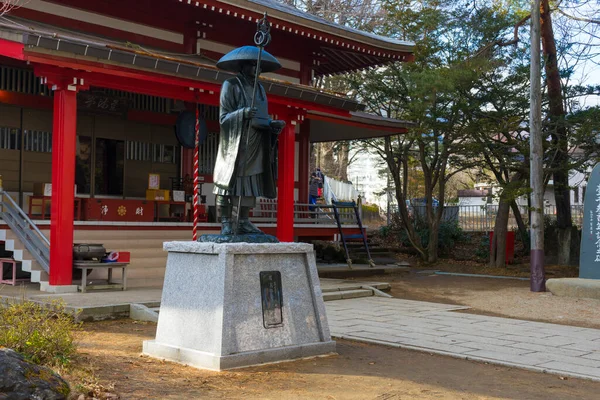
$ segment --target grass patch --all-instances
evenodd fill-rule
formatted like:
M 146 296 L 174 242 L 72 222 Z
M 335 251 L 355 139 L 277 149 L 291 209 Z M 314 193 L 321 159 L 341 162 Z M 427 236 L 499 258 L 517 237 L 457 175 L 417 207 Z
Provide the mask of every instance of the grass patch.
M 114 385 L 101 385 L 95 374 L 92 360 L 77 353 L 76 335 L 82 330 L 82 323 L 76 321 L 76 315 L 68 311 L 63 301 L 54 301 L 46 304 L 33 302 L 23 299 L 5 299 L 0 301 L 0 347 L 7 347 L 23 355 L 25 359 L 35 364 L 46 366 L 51 368 L 71 384 L 70 399 L 78 399 L 82 393 L 85 399 L 103 399 L 117 397 L 109 393 L 114 391 Z M 65 386 L 65 395 L 69 394 L 69 388 Z M 35 376 L 42 379 L 50 377 Z
M 75 332 L 80 329 L 80 324 L 75 321 L 75 317 L 66 310 L 63 302 L 57 301 L 47 304 L 42 304 L 24 300 L 4 300 L 0 305 L 0 345 L 12 349 L 21 354 L 28 360 L 36 364 L 54 367 L 64 367 L 68 366 L 76 350 L 74 339 Z

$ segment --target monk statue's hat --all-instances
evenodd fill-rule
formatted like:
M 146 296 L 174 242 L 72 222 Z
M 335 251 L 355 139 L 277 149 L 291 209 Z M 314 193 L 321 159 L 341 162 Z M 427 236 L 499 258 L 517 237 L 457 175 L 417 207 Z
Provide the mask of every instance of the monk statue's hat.
M 216 66 L 221 69 L 232 72 L 240 72 L 244 63 L 249 62 L 257 62 L 259 52 L 259 48 L 254 46 L 244 46 L 235 49 L 226 54 L 217 62 Z M 274 72 L 282 67 L 280 63 L 276 58 L 266 51 L 262 49 L 261 64 L 260 68 L 261 72 Z

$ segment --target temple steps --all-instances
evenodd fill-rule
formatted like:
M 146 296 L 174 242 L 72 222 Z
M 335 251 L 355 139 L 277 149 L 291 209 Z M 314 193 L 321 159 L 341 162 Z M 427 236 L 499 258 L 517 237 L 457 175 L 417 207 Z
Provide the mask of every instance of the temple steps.
M 20 262 L 22 271 L 30 273 L 30 278 L 32 282 L 40 282 L 48 280 L 48 274 L 44 271 L 42 267 L 29 252 L 13 232 L 9 229 L 0 229 L 0 242 L 2 242 L 6 251 L 12 252 L 12 258 L 15 260 Z

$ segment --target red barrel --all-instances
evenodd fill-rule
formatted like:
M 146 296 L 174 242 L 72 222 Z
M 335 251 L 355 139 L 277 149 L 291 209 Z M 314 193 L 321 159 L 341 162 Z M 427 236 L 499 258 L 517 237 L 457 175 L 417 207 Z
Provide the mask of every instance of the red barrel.
M 506 238 L 506 254 L 505 259 L 507 264 L 512 264 L 514 261 L 515 238 L 515 231 L 508 231 Z M 493 238 L 494 231 L 489 231 L 490 252 Z

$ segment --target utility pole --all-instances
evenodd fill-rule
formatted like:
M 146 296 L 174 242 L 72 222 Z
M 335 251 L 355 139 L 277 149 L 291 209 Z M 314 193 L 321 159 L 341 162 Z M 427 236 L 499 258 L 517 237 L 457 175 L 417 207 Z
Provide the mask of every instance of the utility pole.
M 531 48 L 530 79 L 531 83 L 530 92 L 530 186 L 532 191 L 531 202 L 532 209 L 530 223 L 531 238 L 530 257 L 531 271 L 530 290 L 534 292 L 545 292 L 545 286 L 544 259 L 543 188 L 543 151 L 541 125 L 541 88 L 540 47 L 540 0 L 532 0 L 531 25 Z

